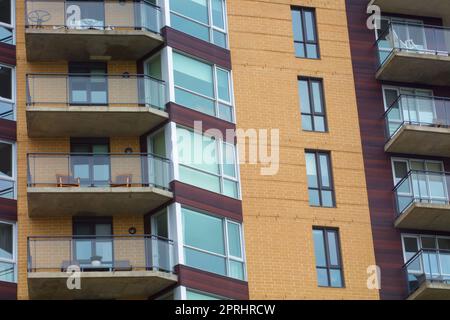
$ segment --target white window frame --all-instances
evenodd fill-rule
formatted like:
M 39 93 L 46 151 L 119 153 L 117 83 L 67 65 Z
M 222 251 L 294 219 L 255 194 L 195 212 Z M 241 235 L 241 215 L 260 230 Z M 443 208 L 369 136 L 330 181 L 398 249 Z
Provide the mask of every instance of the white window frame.
M 14 66 L 12 66 L 5 64 L 0 63 L 0 66 L 3 67 L 11 69 L 11 82 L 12 80 L 11 86 L 12 90 L 11 95 L 11 99 L 0 97 L 0 101 L 13 104 L 12 105 L 13 111 L 13 115 L 12 120 L 15 121 L 16 119 L 16 92 L 16 71 Z
M 422 237 L 425 237 L 434 238 L 437 250 L 437 251 L 441 250 L 439 248 L 438 239 L 449 239 L 450 241 L 450 236 L 444 236 L 429 234 L 418 234 L 406 233 L 402 233 L 401 236 L 402 251 L 403 255 L 403 260 L 405 264 L 409 261 L 407 260 L 406 259 L 406 253 L 405 249 L 404 238 L 415 238 L 417 242 L 419 251 L 423 249 L 422 241 Z M 422 261 L 420 261 L 420 270 L 413 270 L 412 274 L 419 274 L 423 273 L 423 268 Z M 441 271 L 443 270 L 441 266 L 441 261 L 439 258 L 439 266 Z M 450 274 L 446 274 L 442 274 L 450 277 Z
M 16 158 L 16 143 L 11 141 L 0 139 L 0 143 L 9 144 L 12 146 L 12 157 L 11 161 L 12 165 L 12 177 L 9 177 L 5 175 L 0 175 L 0 179 L 4 180 L 5 181 L 9 181 L 13 183 L 13 195 L 12 199 L 17 199 L 17 171 L 16 165 L 17 167 Z
M 247 272 L 246 265 L 247 267 L 243 235 L 243 228 L 242 223 L 238 222 L 222 216 L 215 215 L 211 213 L 188 206 L 183 205 L 180 212 L 182 217 L 183 225 L 181 231 L 185 229 L 183 217 L 183 208 L 193 211 L 197 213 L 219 219 L 222 221 L 222 230 L 224 238 L 224 249 L 225 255 L 220 254 L 188 245 L 184 241 L 184 234 L 181 235 L 183 252 L 183 260 L 186 265 L 185 247 L 186 248 L 202 253 L 219 257 L 224 259 L 226 264 L 226 273 L 224 276 L 234 279 L 237 279 L 230 276 L 230 261 L 234 261 L 242 263 L 243 267 L 243 279 L 238 279 L 236 280 L 247 281 Z M 240 241 L 242 256 L 241 258 L 232 256 L 229 253 L 228 225 L 228 221 L 239 226 L 240 237 Z M 212 272 L 207 270 L 203 270 L 207 272 Z
M 13 283 L 17 283 L 17 225 L 15 222 L 4 220 L 0 220 L 0 223 L 10 225 L 12 226 L 13 234 L 13 256 L 11 260 L 10 259 L 0 258 L 0 262 L 4 262 L 13 264 L 14 270 L 14 279 Z
M 229 122 L 221 118 L 220 119 L 219 104 L 225 104 L 231 108 L 231 123 L 235 123 L 235 110 L 234 91 L 232 71 L 221 67 L 215 64 L 181 51 L 177 50 L 173 50 L 171 57 L 172 61 L 171 65 L 172 67 L 172 75 L 174 92 L 176 88 L 186 92 L 211 101 L 214 103 L 214 107 L 215 115 L 212 117 L 225 121 Z M 193 91 L 189 89 L 179 86 L 175 84 L 174 66 L 173 59 L 173 54 L 178 54 L 207 65 L 211 67 L 212 71 L 213 91 L 214 97 L 210 97 Z M 230 101 L 226 101 L 219 99 L 217 70 L 221 70 L 227 72 L 229 81 L 228 82 L 230 97 Z M 174 93 L 173 102 L 177 103 Z M 189 108 L 189 105 L 184 107 Z M 182 104 L 178 102 L 178 104 Z
M 16 44 L 16 40 L 15 19 L 15 1 L 11 0 L 9 0 L 11 5 L 11 24 L 8 24 L 0 21 L 0 27 L 4 27 L 12 30 L 12 37 L 13 37 L 12 41 L 12 45 L 14 45 Z
M 190 17 L 184 15 L 175 11 L 170 8 L 170 0 L 168 0 L 169 11 L 169 15 L 173 14 L 187 20 L 202 26 L 208 28 L 210 41 L 206 41 L 219 47 L 222 47 L 217 45 L 213 42 L 214 40 L 214 31 L 218 31 L 225 34 L 225 49 L 229 49 L 229 34 L 228 30 L 227 7 L 227 1 L 225 0 L 223 2 L 224 6 L 223 9 L 224 29 L 219 28 L 213 24 L 212 5 L 212 0 L 206 0 L 207 4 L 208 16 L 208 24 L 196 20 Z M 205 40 L 192 36 L 200 40 L 205 41 Z
M 237 145 L 232 144 L 221 139 L 217 139 L 216 137 L 200 132 L 188 127 L 180 125 L 177 125 L 176 127 L 178 131 L 178 129 L 187 130 L 195 134 L 199 134 L 205 137 L 212 138 L 215 142 L 217 153 L 217 164 L 219 169 L 219 173 L 215 173 L 197 168 L 181 162 L 178 162 L 178 165 L 186 167 L 198 172 L 212 176 L 218 177 L 220 181 L 220 194 L 229 197 L 224 194 L 225 185 L 224 184 L 224 180 L 230 180 L 237 183 L 237 188 L 236 186 L 237 193 L 237 197 L 231 197 L 231 198 L 240 200 L 241 198 L 240 178 L 239 171 L 239 167 L 237 155 Z M 224 174 L 223 161 L 223 143 L 229 144 L 234 146 L 235 167 L 236 177 L 231 177 Z M 204 189 L 213 192 L 215 192 L 208 189 Z
M 441 165 L 443 175 L 445 172 L 445 167 L 443 161 L 437 160 L 432 160 L 416 158 L 408 158 L 392 157 L 391 160 L 391 165 L 394 187 L 396 187 L 401 180 L 397 181 L 396 182 L 395 174 L 395 170 L 394 163 L 397 162 L 405 162 L 407 166 L 407 172 L 409 173 L 411 170 L 411 161 L 423 162 L 426 166 L 427 163 L 433 163 Z M 409 193 L 399 193 L 400 195 L 404 196 L 408 196 L 415 197 L 413 188 L 411 184 L 411 178 L 410 180 Z M 448 196 L 448 188 L 446 179 L 443 180 L 445 192 Z M 429 180 L 427 175 L 427 188 L 429 185 Z M 446 198 L 441 200 L 447 201 L 449 200 L 449 197 Z M 432 203 L 431 197 L 429 200 Z M 434 199 L 437 200 L 439 199 Z

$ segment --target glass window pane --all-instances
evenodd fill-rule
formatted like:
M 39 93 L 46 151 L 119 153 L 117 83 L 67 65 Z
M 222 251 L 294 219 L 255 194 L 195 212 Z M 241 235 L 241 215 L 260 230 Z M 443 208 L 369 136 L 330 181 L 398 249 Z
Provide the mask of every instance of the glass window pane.
M 95 244 L 96 255 L 101 257 L 101 259 L 102 263 L 106 263 L 110 262 L 111 263 L 113 259 L 112 256 L 112 241 L 107 241 L 97 240 Z
M 440 250 L 450 250 L 450 238 L 438 238 L 438 245 Z M 450 268 L 450 265 L 449 266 Z
M 329 286 L 328 274 L 327 269 L 321 268 L 317 268 L 317 272 L 318 284 L 320 286 Z
M 11 1 L 13 0 L 0 0 L 0 22 L 2 22 L 6 24 L 11 24 Z
M 95 224 L 95 235 L 104 236 L 111 235 L 111 224 Z
M 422 250 L 423 249 L 436 249 L 436 238 L 434 237 L 421 237 Z
M 331 191 L 321 191 L 322 199 L 322 206 L 325 207 L 333 207 L 334 205 L 333 200 L 333 196 Z
M 186 107 L 212 116 L 216 116 L 215 106 L 214 101 L 207 98 L 203 97 L 197 95 L 175 87 L 175 99 L 177 103 Z
M 198 23 L 179 16 L 175 14 L 171 14 L 171 26 L 175 29 L 183 32 L 192 36 L 208 42 L 210 41 L 210 36 L 208 27 Z
M 227 143 L 223 143 L 223 174 L 227 176 L 236 178 L 236 161 L 235 146 L 231 144 Z
M 238 184 L 236 181 L 228 180 L 229 179 L 224 179 L 224 187 L 223 194 L 230 197 L 237 198 L 239 197 Z
M 315 42 L 316 39 L 315 34 L 315 24 L 314 13 L 311 11 L 306 11 L 305 9 L 304 14 L 306 30 L 306 40 L 309 41 Z
M 316 59 L 318 58 L 317 45 L 313 44 L 306 44 L 306 55 L 307 57 L 312 59 Z
M 230 260 L 229 265 L 229 276 L 236 279 L 243 280 L 244 280 L 244 264 L 241 262 Z
M 185 259 L 186 265 L 203 270 L 223 275 L 226 275 L 226 262 L 225 258 L 206 253 L 197 251 L 189 248 L 185 248 Z
M 0 178 L 0 197 L 2 198 L 13 199 L 14 197 L 14 182 L 12 181 L 7 181 Z
M 205 24 L 209 24 L 208 17 L 208 11 L 207 0 L 170 0 L 170 7 L 171 11 L 173 11 Z M 185 31 L 182 28 L 181 31 Z
M 230 87 L 230 81 L 229 72 L 221 69 L 217 69 L 218 92 L 218 97 L 219 99 L 227 102 L 231 102 Z
M 322 90 L 321 83 L 316 81 L 314 81 L 311 83 L 312 87 L 312 91 L 314 103 L 314 108 L 315 112 L 319 113 L 323 113 L 323 107 L 322 94 Z
M 314 131 L 321 132 L 325 132 L 325 118 L 321 116 L 314 116 Z
M 330 172 L 328 155 L 324 154 L 320 154 L 319 157 L 321 173 L 321 181 L 322 187 L 331 187 L 331 181 Z
M 222 192 L 221 191 L 220 182 L 220 178 L 217 176 L 201 172 L 189 167 L 181 166 L 179 167 L 180 175 L 180 179 L 182 182 L 218 193 Z
M 0 177 L 4 176 L 11 178 L 12 178 L 13 172 L 13 166 L 12 162 L 13 154 L 12 152 L 13 148 L 12 144 L 0 142 Z
M 325 244 L 323 230 L 319 230 L 315 229 L 317 230 L 313 230 L 314 248 L 316 264 L 316 266 L 326 267 L 327 266 L 326 257 Z
M 312 206 L 319 206 L 321 205 L 320 201 L 319 192 L 320 191 L 311 189 L 309 191 L 308 189 L 309 199 L 309 204 Z
M 300 108 L 302 113 L 311 114 L 311 106 L 310 101 L 309 90 L 308 81 L 304 80 L 299 80 L 301 81 L 298 81 L 300 100 Z
M 231 106 L 220 103 L 219 104 L 219 117 L 223 120 L 230 122 L 233 122 L 233 109 Z
M 221 219 L 197 212 L 182 207 L 183 219 L 183 225 L 184 243 L 187 245 L 215 253 L 224 255 L 225 253 L 223 222 Z
M 13 258 L 13 226 L 10 224 L 0 223 L 0 258 L 3 259 L 12 260 Z
M 308 183 L 308 186 L 313 188 L 318 187 L 317 173 L 316 162 L 316 157 L 314 153 L 307 153 L 305 154 L 306 158 L 306 167 Z
M 222 32 L 215 30 L 213 30 L 213 43 L 218 46 L 225 48 L 226 48 L 227 44 L 226 46 L 227 41 L 226 34 Z
M 186 293 L 187 300 L 221 300 L 217 298 L 206 294 L 196 292 L 189 290 L 187 290 Z
M 92 253 L 92 241 L 90 240 L 76 240 L 75 243 L 75 260 L 83 261 L 84 260 L 89 262 L 93 254 Z
M 303 28 L 302 23 L 301 12 L 298 10 L 292 10 L 291 12 L 292 16 L 292 20 L 294 39 L 296 41 L 303 41 Z
M 327 231 L 327 237 L 329 249 L 329 253 L 330 263 L 333 266 L 338 266 L 340 265 L 339 260 L 339 252 L 337 236 L 336 232 L 332 231 Z
M 294 43 L 295 53 L 296 57 L 306 58 L 304 57 L 306 57 L 305 47 L 303 43 L 299 43 L 298 42 Z
M 0 97 L 11 100 L 12 98 L 12 69 L 7 67 L 1 66 L 0 64 Z
M 312 117 L 313 116 L 307 115 L 302 115 L 302 129 L 307 131 L 311 131 L 313 130 Z
M 0 42 L 1 42 L 9 44 L 13 44 L 14 40 L 13 35 L 13 33 L 12 29 L 1 26 L 0 27 Z M 1 13 L 1 8 L 0 11 Z
M 225 29 L 224 12 L 224 1 L 222 0 L 212 0 L 212 13 L 213 25 L 223 30 Z
M 228 231 L 228 232 L 229 254 L 232 256 L 242 258 L 241 239 L 240 228 L 238 224 L 229 222 L 228 223 L 227 225 Z
M 214 96 L 213 73 L 213 67 L 210 65 L 180 54 L 174 52 L 173 56 L 174 70 L 174 77 L 175 85 L 179 86 L 200 94 L 213 98 Z
M 333 287 L 343 287 L 342 278 L 341 270 L 331 269 L 330 270 L 330 286 Z

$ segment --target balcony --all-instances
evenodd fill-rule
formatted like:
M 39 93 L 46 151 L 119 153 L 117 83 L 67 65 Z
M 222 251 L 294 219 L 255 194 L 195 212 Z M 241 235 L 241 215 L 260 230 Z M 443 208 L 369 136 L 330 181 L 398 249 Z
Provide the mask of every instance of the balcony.
M 395 227 L 403 229 L 411 229 L 437 231 L 450 232 L 450 211 L 449 192 L 448 188 L 450 180 L 450 174 L 443 172 L 436 172 L 411 170 L 408 175 L 399 182 L 394 189 L 394 194 L 398 216 L 395 222 Z
M 74 61 L 97 60 L 138 60 L 162 44 L 164 40 L 159 33 L 161 17 L 160 8 L 147 1 L 72 1 L 50 0 L 26 0 L 25 17 L 26 33 L 25 37 L 27 58 L 30 61 L 55 61 L 59 60 Z
M 129 236 L 109 236 L 78 236 L 56 237 L 28 237 L 28 287 L 30 299 L 146 299 L 177 282 L 177 276 L 173 274 L 173 242 L 167 239 L 151 235 Z M 75 288 L 69 289 L 67 283 L 76 284 L 78 274 L 80 289 Z M 73 281 L 68 280 L 71 276 Z
M 165 82 L 143 75 L 131 75 L 127 74 L 117 75 L 58 74 L 29 74 L 27 78 L 27 118 L 28 136 L 33 137 L 83 137 L 87 135 L 93 137 L 116 136 L 141 136 L 152 128 L 168 120 L 168 115 L 165 111 Z
M 394 153 L 413 154 L 431 156 L 450 157 L 450 99 L 427 96 L 400 95 L 389 108 L 384 115 L 386 127 L 386 133 L 387 141 L 384 151 Z
M 419 25 L 417 24 L 393 22 L 382 32 L 377 40 L 376 45 L 378 50 L 379 66 L 376 75 L 377 80 L 413 83 L 425 83 L 431 85 L 450 86 L 450 29 L 434 26 Z
M 423 249 L 416 254 L 405 264 L 404 269 L 407 276 L 408 290 L 408 300 L 446 300 L 450 299 L 450 250 Z
M 407 15 L 416 16 L 420 12 L 420 16 L 435 17 L 440 17 L 446 20 L 450 18 L 450 2 L 446 0 L 430 0 L 426 1 L 422 0 L 371 0 L 368 5 L 375 5 L 379 6 L 384 13 L 402 14 Z
M 163 205 L 172 199 L 173 195 L 168 189 L 169 184 L 170 160 L 154 155 L 148 154 L 47 154 L 28 154 L 28 206 L 29 216 L 98 215 L 143 215 Z

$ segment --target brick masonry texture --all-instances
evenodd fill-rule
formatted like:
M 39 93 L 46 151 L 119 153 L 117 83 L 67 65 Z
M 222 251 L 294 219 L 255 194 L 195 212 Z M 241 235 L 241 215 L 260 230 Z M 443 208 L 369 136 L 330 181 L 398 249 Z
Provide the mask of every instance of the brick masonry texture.
M 248 265 L 250 299 L 379 299 L 378 290 L 367 290 L 367 266 L 375 264 L 355 94 L 344 0 L 267 1 L 244 0 L 227 0 L 238 129 L 280 129 L 280 170 L 276 176 L 260 176 L 260 165 L 241 164 L 246 252 Z M 327 226 L 339 228 L 342 249 L 345 289 L 319 288 L 317 283 L 312 233 L 312 226 Z M 304 149 L 317 149 L 331 151 L 337 208 L 310 208 L 308 201 Z M 329 133 L 302 132 L 297 87 L 297 76 L 323 78 Z M 316 8 L 317 23 L 321 60 L 296 59 L 294 52 L 290 6 L 302 6 Z

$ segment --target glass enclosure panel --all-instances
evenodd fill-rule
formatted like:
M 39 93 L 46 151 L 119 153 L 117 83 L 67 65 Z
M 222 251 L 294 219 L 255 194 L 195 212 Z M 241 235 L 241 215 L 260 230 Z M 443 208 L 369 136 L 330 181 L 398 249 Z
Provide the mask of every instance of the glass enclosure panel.
M 214 98 L 213 70 L 213 66 L 207 64 L 177 53 L 173 53 L 174 73 L 174 77 L 175 85 L 203 95 L 209 97 Z
M 194 292 L 196 291 L 187 290 L 186 292 L 186 296 L 187 300 L 220 300 L 220 299 L 213 296 L 202 293 Z
M 185 259 L 186 265 L 203 270 L 223 275 L 226 275 L 226 262 L 225 258 L 207 253 L 202 252 L 189 248 L 185 248 L 184 250 L 185 254 Z
M 241 262 L 230 260 L 229 263 L 229 276 L 236 279 L 243 280 L 244 280 L 244 264 Z
M 217 75 L 218 97 L 219 99 L 227 102 L 231 102 L 230 85 L 230 81 L 229 72 L 222 69 L 217 69 Z
M 235 223 L 229 222 L 227 223 L 228 233 L 228 234 L 229 255 L 236 257 L 242 258 L 241 237 L 240 230 L 240 226 Z
M 204 214 L 199 213 L 182 207 L 183 217 L 183 224 L 184 244 L 204 250 L 223 255 L 225 255 L 225 248 L 223 222 L 221 219 Z
M 208 27 L 180 16 L 172 13 L 171 16 L 171 26 L 175 29 L 179 30 L 185 33 L 205 41 L 210 41 L 210 35 Z

